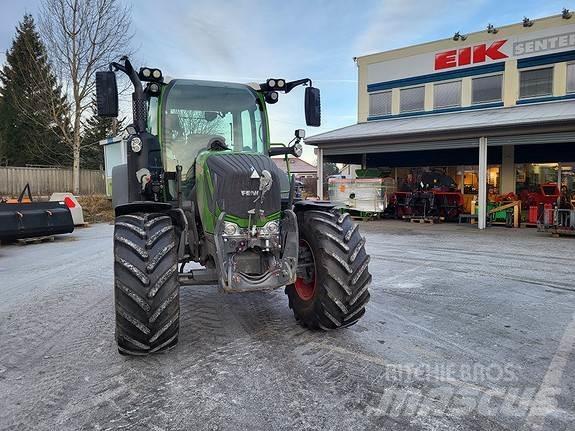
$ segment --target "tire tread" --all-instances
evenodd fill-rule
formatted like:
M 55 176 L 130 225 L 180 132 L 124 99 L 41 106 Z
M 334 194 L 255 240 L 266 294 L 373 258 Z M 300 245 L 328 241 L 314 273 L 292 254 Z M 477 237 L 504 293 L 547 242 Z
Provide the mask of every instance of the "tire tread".
M 117 217 L 115 223 L 114 246 L 115 307 L 116 311 L 116 339 L 119 353 L 123 355 L 147 355 L 151 353 L 157 353 L 170 349 L 177 344 L 179 332 L 179 288 L 177 278 L 177 259 L 175 233 L 170 217 L 160 213 L 136 213 Z

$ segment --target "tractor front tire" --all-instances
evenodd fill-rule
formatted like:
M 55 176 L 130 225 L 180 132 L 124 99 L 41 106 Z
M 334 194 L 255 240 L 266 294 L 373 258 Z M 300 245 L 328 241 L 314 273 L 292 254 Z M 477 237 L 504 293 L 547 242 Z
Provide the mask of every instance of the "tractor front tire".
M 115 221 L 114 244 L 114 265 L 116 328 L 116 339 L 119 352 L 124 355 L 145 355 L 165 351 L 175 346 L 178 340 L 179 326 L 179 293 L 176 244 L 174 230 L 170 217 L 160 213 L 138 213 L 128 215 L 118 216 Z
M 365 250 L 365 240 L 361 236 L 356 225 L 348 214 L 340 214 L 336 211 L 322 211 L 310 210 L 298 214 L 298 222 L 300 243 L 298 261 L 298 272 L 296 283 L 287 286 L 285 291 L 289 300 L 289 306 L 293 310 L 296 320 L 303 326 L 312 329 L 330 330 L 349 326 L 357 322 L 365 313 L 365 307 L 370 297 L 368 288 L 372 278 L 368 270 L 369 257 Z

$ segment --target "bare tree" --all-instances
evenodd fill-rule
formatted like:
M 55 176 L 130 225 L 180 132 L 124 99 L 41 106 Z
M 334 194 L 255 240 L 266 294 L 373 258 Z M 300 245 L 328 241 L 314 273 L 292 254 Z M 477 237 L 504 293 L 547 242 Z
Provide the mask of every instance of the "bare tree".
M 70 111 L 70 124 L 59 124 L 60 120 L 55 114 L 55 128 L 60 132 L 62 141 L 71 149 L 73 160 L 73 193 L 79 193 L 79 177 L 82 143 L 82 120 L 91 106 L 95 86 L 94 77 L 97 70 L 105 69 L 110 62 L 127 53 L 132 36 L 131 27 L 131 9 L 117 0 L 43 0 L 41 9 L 40 28 L 54 70 L 62 84 Z

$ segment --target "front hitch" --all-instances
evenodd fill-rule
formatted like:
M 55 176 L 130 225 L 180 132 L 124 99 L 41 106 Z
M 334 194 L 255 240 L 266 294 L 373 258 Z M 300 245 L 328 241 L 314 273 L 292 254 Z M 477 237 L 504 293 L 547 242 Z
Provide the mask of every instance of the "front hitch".
M 294 212 L 290 210 L 285 210 L 280 225 L 280 237 L 275 241 L 251 235 L 249 231 L 245 236 L 231 240 L 223 235 L 223 229 L 225 213 L 221 213 L 216 223 L 214 233 L 214 240 L 216 248 L 216 265 L 220 285 L 225 292 L 238 292 L 271 290 L 294 283 L 296 278 L 298 250 L 298 232 L 297 219 Z M 269 250 L 272 256 L 272 263 L 267 270 L 260 274 L 249 274 L 245 272 L 238 261 L 241 252 L 259 250 L 260 254 L 264 249 Z

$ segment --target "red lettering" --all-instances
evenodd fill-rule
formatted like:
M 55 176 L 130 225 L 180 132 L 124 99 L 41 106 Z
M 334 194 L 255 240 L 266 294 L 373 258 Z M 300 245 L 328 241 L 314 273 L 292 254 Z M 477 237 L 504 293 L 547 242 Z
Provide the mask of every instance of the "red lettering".
M 471 47 L 465 47 L 467 48 L 463 48 L 458 51 L 458 66 L 466 65 L 471 64 Z
M 446 51 L 435 55 L 435 70 L 443 69 L 453 67 L 457 65 L 456 58 L 457 50 L 449 50 L 451 51 Z
M 494 41 L 489 47 L 485 44 L 462 48 L 458 50 L 450 50 L 435 54 L 435 70 L 437 70 L 472 64 L 483 63 L 488 59 L 493 60 L 499 60 L 507 58 L 509 56 L 500 50 L 507 40 Z
M 488 57 L 492 60 L 496 60 L 503 59 L 509 57 L 504 53 L 498 50 L 505 44 L 506 40 L 502 40 L 494 42 L 488 47 L 484 44 L 473 47 L 473 63 L 478 63 L 485 62 Z

